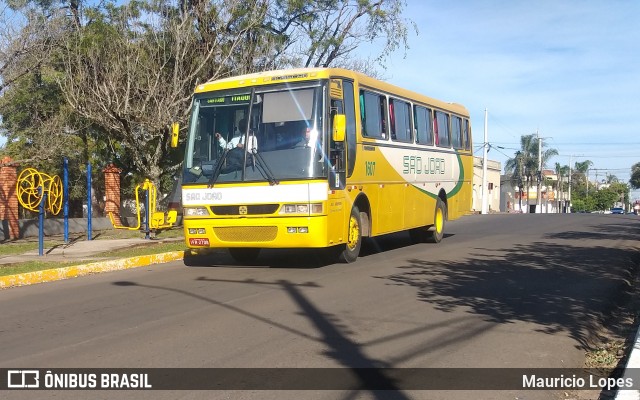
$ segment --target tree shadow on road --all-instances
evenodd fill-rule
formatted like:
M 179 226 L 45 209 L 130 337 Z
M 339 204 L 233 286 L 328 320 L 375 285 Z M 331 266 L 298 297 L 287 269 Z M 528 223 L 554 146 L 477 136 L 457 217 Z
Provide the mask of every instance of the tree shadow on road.
M 584 247 L 538 242 L 528 245 L 517 245 L 512 248 L 498 249 L 475 249 L 473 254 L 461 261 L 444 259 L 433 260 L 421 259 L 409 259 L 407 265 L 399 267 L 400 272 L 379 278 L 389 280 L 390 284 L 411 286 L 418 289 L 418 300 L 434 304 L 437 309 L 448 311 L 461 307 L 469 307 L 476 313 L 486 316 L 488 321 L 503 323 L 518 321 L 534 322 L 542 327 L 538 331 L 551 334 L 564 331 L 579 343 L 578 347 L 587 350 L 598 338 L 593 337 L 612 310 L 625 300 L 635 276 L 639 257 L 635 250 L 604 247 Z
M 624 217 L 617 218 L 613 217 L 608 217 L 620 220 L 619 222 L 608 221 L 605 223 L 591 226 L 589 230 L 560 232 L 556 233 L 552 233 L 545 235 L 544 239 L 564 239 L 568 240 L 583 239 L 606 240 L 637 240 L 640 236 L 640 225 L 630 224 L 625 221 L 629 220 Z M 640 221 L 637 216 L 633 219 Z

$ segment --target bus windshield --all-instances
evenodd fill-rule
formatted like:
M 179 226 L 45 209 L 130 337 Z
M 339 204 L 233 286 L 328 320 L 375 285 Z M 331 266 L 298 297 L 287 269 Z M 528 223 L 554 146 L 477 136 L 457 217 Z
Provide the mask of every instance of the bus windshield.
M 184 166 L 183 184 L 252 181 L 264 181 L 277 182 L 281 180 L 319 178 L 327 175 L 324 157 L 323 122 L 323 89 L 319 82 L 314 84 L 280 86 L 276 87 L 257 87 L 253 96 L 253 105 L 249 113 L 249 103 L 252 97 L 251 88 L 210 92 L 197 95 L 194 101 Z

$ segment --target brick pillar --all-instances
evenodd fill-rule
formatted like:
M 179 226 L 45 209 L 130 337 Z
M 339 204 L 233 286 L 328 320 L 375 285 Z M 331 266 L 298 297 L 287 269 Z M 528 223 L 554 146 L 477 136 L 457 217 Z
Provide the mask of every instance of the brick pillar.
M 6 220 L 9 230 L 9 239 L 17 239 L 20 237 L 18 217 L 19 204 L 16 191 L 17 179 L 17 165 L 11 163 L 12 159 L 9 157 L 4 157 L 0 162 L 3 166 L 0 169 L 0 220 Z
M 120 173 L 123 171 L 112 164 L 110 164 L 104 169 L 105 179 L 105 214 L 113 213 L 113 216 L 116 223 L 120 225 L 122 224 L 120 217 L 121 192 L 120 189 Z

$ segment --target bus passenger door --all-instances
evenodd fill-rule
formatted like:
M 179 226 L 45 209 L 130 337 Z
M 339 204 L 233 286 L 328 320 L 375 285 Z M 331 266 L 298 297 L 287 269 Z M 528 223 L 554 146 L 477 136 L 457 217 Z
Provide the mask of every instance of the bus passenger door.
M 348 215 L 350 215 L 350 206 L 346 201 L 345 195 L 346 179 L 346 162 L 345 141 L 333 141 L 333 120 L 335 115 L 340 114 L 344 114 L 344 109 L 342 83 L 341 79 L 331 79 L 329 92 L 330 98 L 328 139 L 330 169 L 329 174 L 329 188 L 330 192 L 329 199 L 328 222 L 328 234 L 330 244 L 344 243 L 346 239 Z

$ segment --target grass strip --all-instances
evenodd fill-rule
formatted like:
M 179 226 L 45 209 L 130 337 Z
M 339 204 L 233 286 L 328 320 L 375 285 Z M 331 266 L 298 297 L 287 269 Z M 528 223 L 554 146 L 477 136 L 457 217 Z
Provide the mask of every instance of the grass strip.
M 168 242 L 145 244 L 134 247 L 101 253 L 96 254 L 88 258 L 82 260 L 64 261 L 45 261 L 35 260 L 9 264 L 0 267 L 0 276 L 4 276 L 37 271 L 92 263 L 106 258 L 111 259 L 124 258 L 148 255 L 174 251 L 184 251 L 186 247 L 183 240 L 174 242 Z

